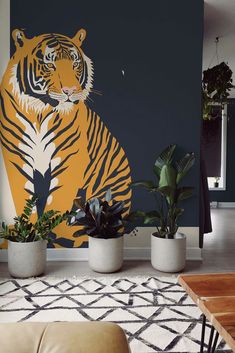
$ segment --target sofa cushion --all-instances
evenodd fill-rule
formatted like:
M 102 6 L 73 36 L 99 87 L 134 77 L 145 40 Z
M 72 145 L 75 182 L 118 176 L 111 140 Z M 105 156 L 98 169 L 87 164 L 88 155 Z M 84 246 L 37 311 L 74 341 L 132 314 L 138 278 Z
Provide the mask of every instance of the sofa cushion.
M 25 323 L 12 323 L 0 324 L 0 341 L 1 353 L 87 353 L 130 353 L 129 347 L 123 330 L 117 325 L 112 323 L 96 322 L 65 322 L 43 323 L 33 323 L 27 322 Z

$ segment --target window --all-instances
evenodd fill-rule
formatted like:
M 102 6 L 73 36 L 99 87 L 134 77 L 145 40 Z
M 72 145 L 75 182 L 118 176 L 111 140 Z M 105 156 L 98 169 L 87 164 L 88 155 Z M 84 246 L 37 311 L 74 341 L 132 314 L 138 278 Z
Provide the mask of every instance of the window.
M 226 190 L 226 161 L 227 139 L 227 104 L 216 119 L 217 121 L 214 125 L 213 131 L 211 133 L 208 139 L 208 135 L 205 143 L 205 135 L 203 139 L 204 143 L 205 157 L 207 169 L 208 181 L 208 185 L 210 190 L 221 191 Z M 208 124 L 211 122 L 209 120 Z

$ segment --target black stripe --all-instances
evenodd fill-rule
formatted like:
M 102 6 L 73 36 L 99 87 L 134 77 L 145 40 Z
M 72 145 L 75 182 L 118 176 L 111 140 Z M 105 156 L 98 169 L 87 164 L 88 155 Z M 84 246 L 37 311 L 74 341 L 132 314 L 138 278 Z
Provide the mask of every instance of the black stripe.
M 94 121 L 92 121 L 93 127 L 92 133 L 90 138 L 89 136 L 89 140 L 88 149 L 87 147 L 89 153 L 94 137 L 96 124 L 97 123 L 96 119 L 97 121 L 97 114 L 95 113 Z
M 67 149 L 73 145 L 77 140 L 77 137 L 76 137 L 70 142 L 71 143 L 63 148 L 62 147 L 62 151 L 66 150 Z M 81 136 L 80 132 L 78 138 L 80 138 L 80 134 Z
M 11 161 L 11 162 L 23 176 L 28 180 L 34 184 L 34 180 L 19 166 L 15 163 Z
M 41 125 L 42 125 L 45 120 L 52 114 L 52 111 L 51 111 L 47 114 L 46 115 L 41 122 L 40 126 Z
M 20 153 L 13 150 L 2 141 L 2 139 L 0 139 L 2 145 L 10 152 L 20 157 L 20 159 L 21 159 L 32 168 L 32 166 Z
M 113 188 L 112 190 L 112 186 L 114 186 L 118 183 L 123 182 L 121 181 L 126 182 L 130 177 L 130 172 L 127 176 L 123 176 L 123 177 L 115 181 L 110 184 L 106 185 L 104 185 L 105 183 L 103 185 L 103 186 L 99 191 L 99 193 L 105 193 L 110 187 L 112 193 Z M 120 184 L 118 187 L 119 190 L 120 186 Z M 127 189 L 129 189 L 128 187 Z M 107 181 L 108 183 L 108 180 Z M 113 194 L 112 195 L 113 197 Z
M 61 147 L 63 147 L 77 134 L 78 130 L 78 129 L 65 140 L 59 145 L 53 153 L 51 157 L 51 160 L 58 152 L 59 151 L 63 148 Z M 76 140 L 78 140 L 80 136 L 80 133 L 79 133 L 76 138 Z
M 30 148 L 32 147 L 17 134 L 12 130 L 4 125 L 0 120 L 0 125 L 1 125 L 3 129 L 7 131 L 17 139 L 22 142 L 22 143 L 26 145 Z
M 23 92 L 24 91 L 22 82 L 21 73 L 21 64 L 20 62 L 17 66 L 16 75 L 19 87 L 20 92 Z
M 121 164 L 123 164 L 126 159 L 127 161 L 127 158 L 124 154 L 120 161 L 118 165 L 115 169 L 118 170 L 119 167 L 123 165 Z M 107 181 L 107 178 L 109 178 L 109 175 L 106 179 L 105 181 Z
M 4 105 L 4 102 L 2 97 L 0 94 L 0 99 L 2 110 L 3 115 L 6 121 L 7 121 L 17 129 L 21 134 L 25 136 L 35 144 L 33 140 L 31 139 L 30 135 L 27 134 L 24 130 L 11 120 L 7 117 Z
M 1 131 L 0 132 L 0 136 L 4 139 L 7 144 L 11 145 L 14 149 L 20 153 L 22 153 L 22 151 L 23 150 L 19 149 L 19 147 L 14 144 L 5 137 Z M 27 156 L 33 160 L 34 161 L 33 157 L 24 151 L 23 154 Z
M 50 190 L 49 191 L 48 195 L 52 194 L 54 192 L 62 187 L 62 184 L 61 186 L 57 186 Z
M 45 146 L 44 151 L 47 147 L 47 146 L 55 140 L 65 132 L 71 128 L 74 124 L 74 123 L 77 118 L 77 116 L 78 112 L 76 112 L 75 116 L 71 122 L 65 127 L 59 131 L 58 132 Z
M 123 173 L 124 171 L 129 169 L 129 165 L 127 164 L 125 167 L 120 170 L 118 170 L 118 166 L 116 169 L 115 167 L 115 170 L 105 179 L 104 184 L 107 180 L 107 178 L 112 179 L 110 178 L 114 178 L 119 174 Z
M 59 170 L 55 173 L 53 173 L 52 177 L 53 175 L 53 179 L 54 178 L 61 174 L 63 172 L 67 169 L 68 169 L 68 165 L 67 167 L 65 167 Z
M 90 111 L 90 116 L 91 114 L 89 126 L 87 130 L 88 141 L 89 139 L 90 141 L 90 137 L 91 129 L 93 126 L 93 120 L 94 112 L 92 111 Z M 88 113 L 89 115 L 89 112 Z
M 56 125 L 55 125 L 49 130 L 47 132 L 43 137 L 41 140 L 42 141 L 49 135 L 55 131 L 61 124 L 62 123 L 62 119 L 60 119 Z
M 52 173 L 54 173 L 63 166 L 66 161 L 72 156 L 78 153 L 80 151 L 78 150 L 74 152 L 69 154 L 70 155 L 66 156 L 66 158 L 61 162 L 60 163 L 52 172 Z M 52 178 L 56 177 L 54 175 L 54 174 L 52 174 Z
M 29 193 L 29 194 L 33 196 L 34 195 L 36 194 L 32 191 L 26 188 L 24 188 L 25 191 Z
M 92 166 L 95 164 L 91 161 L 86 170 L 84 176 L 86 176 L 86 175 L 91 168 L 93 167 L 93 170 L 96 170 L 96 167 L 103 156 L 105 156 L 102 162 L 102 166 L 99 171 L 98 176 L 95 181 L 95 183 L 93 186 L 93 190 L 98 187 L 98 183 L 99 184 L 102 177 L 103 169 L 104 171 L 104 166 L 107 160 L 109 150 L 110 151 L 112 140 L 109 135 L 109 141 L 107 146 L 98 160 L 95 165 L 96 166 Z M 88 185 L 91 180 L 94 173 L 92 173 L 89 178 L 88 178 L 86 182 L 86 186 Z M 101 173 L 101 177 L 100 175 Z
M 97 155 L 98 152 L 103 140 L 103 137 L 102 139 L 104 129 L 105 129 L 103 124 L 100 120 L 99 123 L 98 129 L 96 134 L 95 143 L 91 152 L 89 152 L 90 156 L 90 158 L 91 156 L 93 160 L 94 159 L 93 154 Z M 100 138 L 99 144 L 97 144 L 98 136 L 101 135 Z
M 36 130 L 34 126 L 30 120 L 23 115 L 22 114 L 17 108 L 15 104 L 13 103 L 14 99 L 13 98 L 12 104 L 17 113 L 30 125 L 35 132 L 36 132 Z M 11 97 L 12 97 L 10 93 L 6 90 L 7 94 Z

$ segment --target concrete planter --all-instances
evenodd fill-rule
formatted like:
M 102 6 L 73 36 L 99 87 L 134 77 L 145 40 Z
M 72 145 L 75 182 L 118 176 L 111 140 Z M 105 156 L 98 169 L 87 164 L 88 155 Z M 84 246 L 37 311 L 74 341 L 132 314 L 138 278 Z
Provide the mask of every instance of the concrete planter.
M 105 273 L 109 273 L 118 271 L 122 267 L 123 261 L 123 236 L 117 238 L 105 239 L 89 237 L 89 267 L 96 272 Z
M 11 276 L 19 278 L 24 278 L 38 276 L 44 273 L 46 266 L 46 258 L 47 240 L 39 240 L 39 241 L 24 243 L 8 241 L 8 268 Z
M 186 236 L 180 233 L 176 233 L 175 238 L 173 239 L 160 238 L 153 235 L 154 233 L 151 236 L 151 263 L 154 268 L 160 271 L 165 272 L 178 272 L 184 269 L 185 265 L 186 257 Z

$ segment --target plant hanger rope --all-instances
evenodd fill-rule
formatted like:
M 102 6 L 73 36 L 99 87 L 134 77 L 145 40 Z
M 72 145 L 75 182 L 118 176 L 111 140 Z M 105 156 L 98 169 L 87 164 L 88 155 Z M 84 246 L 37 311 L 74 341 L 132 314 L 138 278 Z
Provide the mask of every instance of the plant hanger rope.
M 211 65 L 215 58 L 215 56 L 217 60 L 217 64 L 219 64 L 219 55 L 218 51 L 219 37 L 217 36 L 215 40 L 215 52 L 211 59 L 211 60 L 208 67 L 209 69 L 211 66 Z

